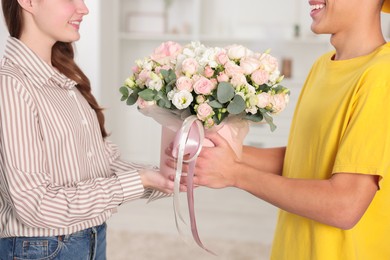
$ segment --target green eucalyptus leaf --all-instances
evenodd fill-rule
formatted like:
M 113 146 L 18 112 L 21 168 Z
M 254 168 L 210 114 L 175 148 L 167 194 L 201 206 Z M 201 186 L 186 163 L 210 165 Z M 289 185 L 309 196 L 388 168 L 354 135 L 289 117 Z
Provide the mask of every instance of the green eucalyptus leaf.
M 235 94 L 235 91 L 233 85 L 227 82 L 220 82 L 217 89 L 217 99 L 221 104 L 226 103 L 230 101 L 234 98 Z
M 220 103 L 216 100 L 212 100 L 214 101 L 210 101 L 208 104 L 213 108 L 222 108 L 223 107 L 221 103 Z
M 273 122 L 273 118 L 267 113 L 263 113 L 264 118 L 267 123 L 269 124 L 270 128 L 271 131 L 273 132 L 276 128 L 276 126 Z
M 168 70 L 161 70 L 160 72 L 163 77 L 163 78 L 166 83 L 171 84 L 172 81 L 176 81 L 176 75 L 174 71 L 175 70 L 170 69 Z
M 166 100 L 162 99 L 161 99 L 157 101 L 157 105 L 160 107 L 165 108 L 170 108 L 166 106 L 168 106 Z
M 133 105 L 137 102 L 138 98 L 138 92 L 133 92 L 133 93 L 129 95 L 131 96 L 128 96 L 126 103 L 128 105 Z
M 243 112 L 246 108 L 245 100 L 239 95 L 235 95 L 233 99 L 229 104 L 227 108 L 227 110 L 230 114 L 237 115 Z
M 258 123 L 256 122 L 261 122 L 264 118 L 262 114 L 259 112 L 255 114 L 252 114 L 244 116 L 244 119 L 250 120 L 250 121 L 254 122 Z
M 138 94 L 143 100 L 148 101 L 153 101 L 156 95 L 156 91 L 155 91 L 151 89 L 145 89 L 141 91 Z
M 129 95 L 129 91 L 128 87 L 124 86 L 122 86 L 119 90 L 122 95 L 128 97 Z

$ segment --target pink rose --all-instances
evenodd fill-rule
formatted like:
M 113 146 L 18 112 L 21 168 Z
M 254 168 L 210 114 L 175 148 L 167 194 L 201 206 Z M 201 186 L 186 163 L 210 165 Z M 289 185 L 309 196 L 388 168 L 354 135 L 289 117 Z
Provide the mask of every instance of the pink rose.
M 220 64 L 222 65 L 226 64 L 229 60 L 229 58 L 226 52 L 226 50 L 223 50 L 219 52 L 216 55 L 216 61 Z
M 176 58 L 179 53 L 181 52 L 182 48 L 182 46 L 175 42 L 169 41 L 163 43 L 158 47 L 153 51 L 155 52 L 151 55 L 151 59 L 161 64 L 169 64 L 170 61 Z
M 193 87 L 196 94 L 201 94 L 205 95 L 210 94 L 215 87 L 215 86 L 212 81 L 204 77 L 200 77 L 194 84 Z
M 212 107 L 206 103 L 201 103 L 197 108 L 197 117 L 202 121 L 206 120 L 208 118 L 214 113 Z
M 150 80 L 151 76 L 150 77 L 151 72 L 148 70 L 144 70 L 146 69 L 142 70 L 138 76 L 138 80 L 143 84 L 149 80 Z
M 184 60 L 182 64 L 182 72 L 187 75 L 192 75 L 196 73 L 198 69 L 199 65 L 197 61 L 193 58 L 188 58 Z
M 205 96 L 201 95 L 197 95 L 196 98 L 196 102 L 199 104 L 204 103 L 206 100 Z
M 182 76 L 178 78 L 176 82 L 176 86 L 178 90 L 186 90 L 190 92 L 193 90 L 193 86 L 192 88 L 193 83 L 192 79 L 189 78 L 185 76 Z
M 137 104 L 140 109 L 151 106 L 156 104 L 155 101 L 146 101 L 143 99 L 139 97 L 138 96 L 137 103 Z
M 205 77 L 210 78 L 214 75 L 214 71 L 210 66 L 206 66 L 204 72 Z
M 265 71 L 260 69 L 261 70 L 257 70 L 252 73 L 251 78 L 255 84 L 260 85 L 262 85 L 268 82 L 269 78 L 269 73 Z
M 140 67 L 136 66 L 134 66 L 133 65 L 132 70 L 133 73 L 137 73 L 137 75 L 140 71 Z
M 222 72 L 221 71 L 217 77 L 218 82 L 228 82 L 229 80 L 229 76 L 228 76 L 224 73 Z
M 264 92 L 257 95 L 258 99 L 258 104 L 256 105 L 260 108 L 264 108 L 268 106 L 270 104 L 271 100 L 271 95 L 268 93 Z
M 209 80 L 213 83 L 214 87 L 215 88 L 218 84 L 218 82 L 216 78 L 212 78 Z
M 231 77 L 236 74 L 242 74 L 243 72 L 242 68 L 233 62 L 230 61 L 225 64 L 225 73 L 230 77 Z
M 240 62 L 240 66 L 242 69 L 244 73 L 244 74 L 249 75 L 251 74 L 260 67 L 261 63 L 260 62 L 257 58 L 253 57 L 243 57 Z

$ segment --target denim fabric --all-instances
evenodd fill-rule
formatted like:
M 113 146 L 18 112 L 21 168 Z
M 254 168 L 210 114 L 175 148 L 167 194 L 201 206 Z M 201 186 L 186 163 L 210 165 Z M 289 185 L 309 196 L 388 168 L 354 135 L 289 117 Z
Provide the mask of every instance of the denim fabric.
M 22 237 L 0 238 L 0 260 L 38 260 L 102 260 L 106 260 L 106 223 L 102 224 L 102 225 L 90 228 L 68 235 L 45 237 Z

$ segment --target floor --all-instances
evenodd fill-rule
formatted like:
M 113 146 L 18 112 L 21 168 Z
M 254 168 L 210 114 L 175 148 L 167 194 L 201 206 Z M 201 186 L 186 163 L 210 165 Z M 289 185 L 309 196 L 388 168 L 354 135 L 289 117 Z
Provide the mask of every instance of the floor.
M 271 244 L 277 216 L 277 209 L 245 192 L 234 188 L 216 190 L 205 188 L 196 188 L 195 193 L 195 203 L 197 224 L 200 238 L 206 247 L 215 253 L 218 257 L 213 256 L 195 245 L 190 235 L 190 231 L 184 227 L 184 236 L 180 237 L 176 228 L 173 211 L 172 197 L 162 199 L 146 204 L 145 200 L 139 200 L 121 206 L 118 213 L 113 216 L 108 223 L 109 229 L 108 260 L 135 259 L 139 260 L 153 259 L 157 260 L 170 259 L 200 259 L 204 260 L 209 259 L 239 260 L 248 259 L 268 259 L 269 250 Z M 181 208 L 184 216 L 187 216 L 185 194 L 181 193 Z

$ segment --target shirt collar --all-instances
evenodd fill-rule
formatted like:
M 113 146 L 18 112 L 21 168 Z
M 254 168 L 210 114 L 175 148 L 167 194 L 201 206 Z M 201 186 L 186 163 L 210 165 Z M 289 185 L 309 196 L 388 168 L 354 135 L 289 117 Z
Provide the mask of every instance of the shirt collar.
M 9 37 L 5 48 L 5 52 L 4 56 L 9 59 L 14 63 L 18 65 L 24 74 L 28 77 L 34 78 L 36 80 L 42 85 L 47 84 L 51 81 L 57 85 L 62 88 L 68 89 L 72 89 L 77 83 L 67 77 L 51 66 L 45 62 L 22 42 L 16 38 L 13 37 Z

